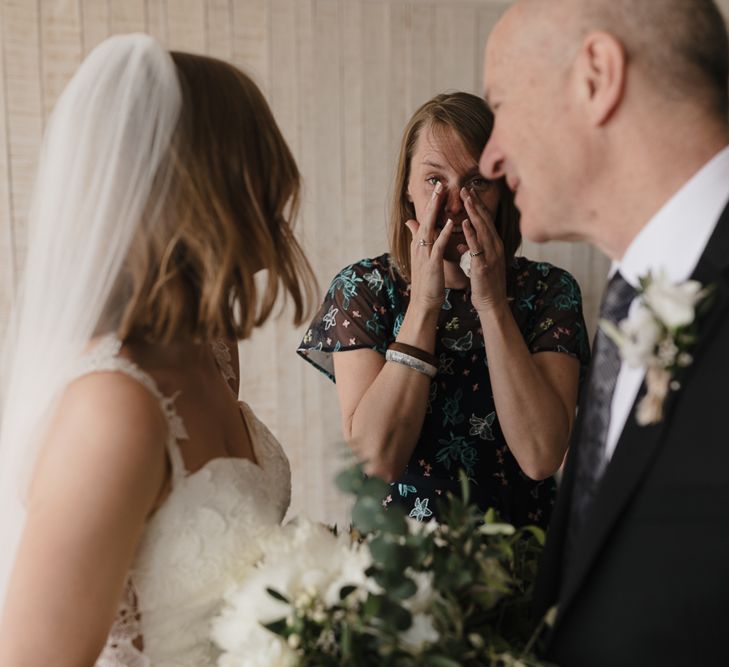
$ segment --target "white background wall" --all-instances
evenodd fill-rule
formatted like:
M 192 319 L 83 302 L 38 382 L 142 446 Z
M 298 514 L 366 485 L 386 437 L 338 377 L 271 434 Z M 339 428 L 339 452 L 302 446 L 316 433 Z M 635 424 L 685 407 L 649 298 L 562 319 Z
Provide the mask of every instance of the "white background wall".
M 169 48 L 208 54 L 231 61 L 253 75 L 267 96 L 296 157 L 305 180 L 303 208 L 297 229 L 320 281 L 322 295 L 333 275 L 345 264 L 386 250 L 385 213 L 394 159 L 402 129 L 413 110 L 435 93 L 455 88 L 481 94 L 483 44 L 493 24 L 511 2 L 507 0 L 0 0 L 0 335 L 4 329 L 26 247 L 26 215 L 44 124 L 61 90 L 85 54 L 108 35 L 133 31 L 149 32 Z M 294 472 L 292 514 L 302 513 L 331 522 L 346 515 L 331 481 L 343 450 L 334 385 L 294 355 L 303 331 L 282 318 L 269 324 L 241 346 L 242 394 L 285 445 Z M 587 246 L 555 243 L 539 247 L 525 242 L 524 255 L 551 261 L 573 272 L 582 287 L 588 324 L 592 330 L 607 267 L 606 259 Z M 723 10 L 729 10 L 729 0 L 722 0 Z

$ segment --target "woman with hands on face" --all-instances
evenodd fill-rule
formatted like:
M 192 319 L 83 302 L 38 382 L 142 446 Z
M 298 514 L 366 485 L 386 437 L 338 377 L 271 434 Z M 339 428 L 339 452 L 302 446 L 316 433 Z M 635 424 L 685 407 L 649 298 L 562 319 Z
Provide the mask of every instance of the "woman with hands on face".
M 504 519 L 519 525 L 531 523 L 547 525 L 556 486 L 553 477 L 564 457 L 575 412 L 580 372 L 590 360 L 579 288 L 570 274 L 552 265 L 514 256 L 521 240 L 517 211 L 504 181 L 488 181 L 479 174 L 478 160 L 492 130 L 493 118 L 486 104 L 476 96 L 460 92 L 436 96 L 415 112 L 403 135 L 393 192 L 389 253 L 347 266 L 334 279 L 298 351 L 337 384 L 344 435 L 368 473 L 391 481 L 390 493 L 382 502 L 403 504 L 418 521 L 437 517 L 437 499 L 459 490 L 458 473 L 463 468 L 471 484 L 470 498 L 482 508 L 495 507 Z

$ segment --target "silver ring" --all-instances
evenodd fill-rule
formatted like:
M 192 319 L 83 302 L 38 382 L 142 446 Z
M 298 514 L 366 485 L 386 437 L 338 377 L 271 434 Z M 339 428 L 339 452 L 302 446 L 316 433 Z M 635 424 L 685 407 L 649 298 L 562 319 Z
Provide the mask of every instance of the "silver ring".
M 472 257 L 476 257 L 485 253 L 483 252 L 485 251 L 481 250 L 477 252 L 469 252 L 470 256 Z
M 430 242 L 425 240 L 426 239 L 422 239 L 419 241 L 419 245 L 422 246 L 430 246 L 434 244 L 434 242 Z

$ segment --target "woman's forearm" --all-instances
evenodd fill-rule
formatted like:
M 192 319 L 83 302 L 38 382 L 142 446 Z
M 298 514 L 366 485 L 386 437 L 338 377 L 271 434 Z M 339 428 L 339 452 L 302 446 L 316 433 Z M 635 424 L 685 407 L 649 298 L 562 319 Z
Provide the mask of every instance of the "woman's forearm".
M 564 458 L 573 421 L 579 365 L 575 360 L 563 355 L 551 365 L 560 364 L 558 369 L 551 368 L 547 374 L 528 349 L 508 306 L 505 302 L 503 307 L 479 314 L 484 333 L 486 353 L 493 395 L 499 422 L 507 444 L 525 474 L 533 479 L 543 479 L 555 473 Z
M 421 433 L 431 381 L 426 375 L 398 363 L 388 362 L 382 368 L 357 405 L 350 422 L 350 440 L 357 455 L 366 462 L 367 473 L 379 476 L 389 481 L 396 479 L 407 465 Z M 435 347 L 435 337 L 438 314 L 412 307 L 406 312 L 397 340 L 432 353 Z

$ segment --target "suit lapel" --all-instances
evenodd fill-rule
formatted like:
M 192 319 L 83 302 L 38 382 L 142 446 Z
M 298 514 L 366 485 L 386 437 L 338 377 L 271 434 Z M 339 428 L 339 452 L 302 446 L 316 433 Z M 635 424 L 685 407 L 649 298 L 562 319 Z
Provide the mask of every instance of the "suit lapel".
M 722 214 L 692 277 L 705 285 L 716 284 L 713 305 L 699 325 L 699 340 L 693 352 L 694 362 L 675 378 L 683 385 L 681 389 L 669 393 L 665 405 L 664 418 L 660 423 L 640 427 L 635 420 L 635 407 L 646 391 L 645 382 L 641 388 L 609 465 L 606 470 L 579 543 L 571 560 L 569 570 L 562 573 L 557 624 L 560 622 L 609 535 L 660 450 L 663 435 L 670 426 L 670 417 L 676 402 L 680 399 L 684 384 L 690 381 L 692 368 L 699 363 L 703 352 L 729 307 L 729 221 L 729 204 Z M 569 513 L 564 509 L 559 515 L 560 530 L 558 544 L 563 545 Z M 565 485 L 566 498 L 559 504 L 563 507 L 569 504 L 572 488 L 572 475 Z

